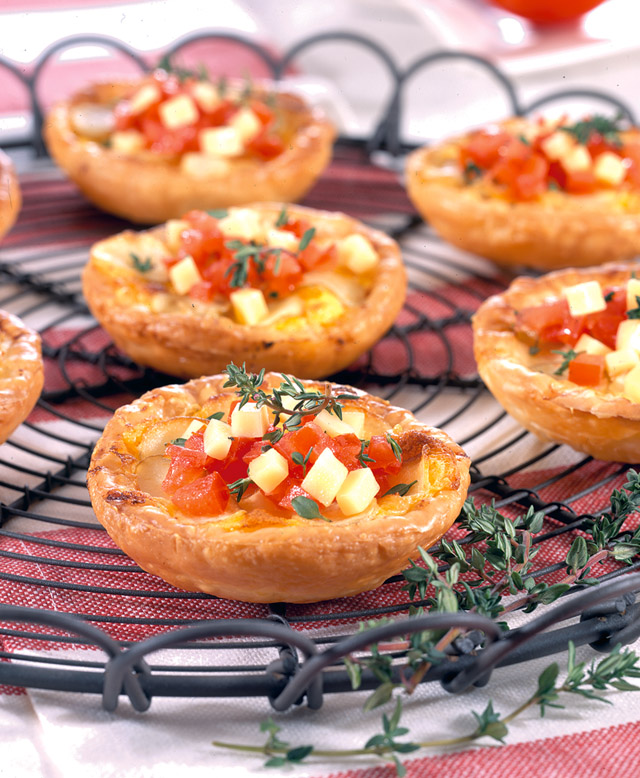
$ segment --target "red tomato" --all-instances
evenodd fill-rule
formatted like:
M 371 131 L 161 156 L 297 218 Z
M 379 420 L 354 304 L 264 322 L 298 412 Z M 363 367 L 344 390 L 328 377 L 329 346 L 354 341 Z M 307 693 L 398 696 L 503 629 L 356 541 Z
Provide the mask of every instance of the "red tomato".
M 401 466 L 401 461 L 396 457 L 392 448 L 385 436 L 373 436 L 364 452 L 375 461 L 369 464 L 372 470 L 377 471 L 382 470 L 384 473 L 391 474 L 398 472 Z
M 337 249 L 334 243 L 324 250 L 317 247 L 313 241 L 298 255 L 298 260 L 303 267 L 305 271 L 312 270 L 321 264 L 325 269 L 333 265 L 337 262 Z
M 359 461 L 358 456 L 362 450 L 361 440 L 354 433 L 348 433 L 339 435 L 333 438 L 329 438 L 327 442 L 327 446 L 341 463 L 342 462 L 349 470 L 354 470 L 363 467 L 363 464 Z
M 302 279 L 302 271 L 299 261 L 293 256 L 283 250 L 277 255 L 272 253 L 268 255 L 265 264 L 259 283 L 270 296 L 284 296 L 294 291 Z
M 250 108 L 256 115 L 264 126 L 269 125 L 274 119 L 274 112 L 263 102 L 259 100 L 252 100 L 250 103 Z
M 591 354 L 581 353 L 569 363 L 568 377 L 570 381 L 583 386 L 593 386 L 598 384 L 602 379 L 604 374 L 605 364 L 604 356 L 599 354 Z
M 517 315 L 517 327 L 538 339 L 541 344 L 550 343 L 563 343 L 571 346 L 574 345 L 584 330 L 584 317 L 576 318 L 570 315 L 567 301 L 563 299 L 545 305 L 523 308 Z
M 590 135 L 586 145 L 593 159 L 606 151 L 609 151 L 620 155 L 620 148 L 614 144 L 606 140 L 599 132 L 593 131 Z
M 512 137 L 509 133 L 502 131 L 497 131 L 493 132 L 486 130 L 479 130 L 472 133 L 467 141 L 461 148 L 461 163 L 463 167 L 470 162 L 481 168 L 485 169 L 489 168 L 499 160 L 501 151 L 511 142 Z
M 206 114 L 206 122 L 207 126 L 219 126 L 227 124 L 237 110 L 237 108 L 231 100 L 224 100 L 216 106 L 211 113 Z
M 565 190 L 570 193 L 575 194 L 587 194 L 593 192 L 597 187 L 597 182 L 593 170 L 588 169 L 574 172 L 567 171 L 566 175 Z
M 229 452 L 224 460 L 217 460 L 209 459 L 209 467 L 216 470 L 227 484 L 232 483 L 241 478 L 247 477 L 248 465 L 243 459 L 255 443 L 255 439 L 249 438 L 235 438 L 232 442 Z
M 632 187 L 640 188 L 640 143 L 626 144 L 624 150 L 624 157 L 629 160 L 629 165 L 627 172 L 626 180 Z
M 270 160 L 282 154 L 285 149 L 285 144 L 281 137 L 266 127 L 246 143 L 246 148 L 258 156 L 266 160 Z
M 292 453 L 299 452 L 304 458 L 312 447 L 313 449 L 308 461 L 307 469 L 314 463 L 323 449 L 327 447 L 328 437 L 316 422 L 310 421 L 297 430 L 287 433 L 276 443 L 275 448 L 290 461 L 290 475 L 302 476 L 303 467 L 292 462 Z
M 226 509 L 229 499 L 229 493 L 224 479 L 215 471 L 199 478 L 194 481 L 179 488 L 172 494 L 172 502 L 185 513 L 192 516 L 216 516 Z
M 287 222 L 279 228 L 285 231 L 291 232 L 299 238 L 302 238 L 305 233 L 311 228 L 311 223 L 303 219 L 288 218 Z
M 584 320 L 585 324 L 585 331 L 593 337 L 601 341 L 610 348 L 615 349 L 617 329 L 621 321 L 625 320 L 627 307 L 626 298 L 626 289 L 604 289 L 605 298 L 611 294 L 611 298 L 607 302 L 607 307 L 605 311 L 587 315 Z
M 538 24 L 547 24 L 566 21 L 580 16 L 599 5 L 604 0 L 490 0 L 490 2 L 506 10 L 526 18 Z
M 206 473 L 205 465 L 208 458 L 203 452 L 193 450 L 170 444 L 166 449 L 167 455 L 171 457 L 169 468 L 162 484 L 162 489 L 171 496 L 176 490 L 202 476 Z
M 490 176 L 496 182 L 506 187 L 509 195 L 515 200 L 527 200 L 534 199 L 547 190 L 547 176 L 549 168 L 547 160 L 541 155 L 533 151 L 526 144 L 516 141 L 506 148 L 504 155 L 490 170 Z

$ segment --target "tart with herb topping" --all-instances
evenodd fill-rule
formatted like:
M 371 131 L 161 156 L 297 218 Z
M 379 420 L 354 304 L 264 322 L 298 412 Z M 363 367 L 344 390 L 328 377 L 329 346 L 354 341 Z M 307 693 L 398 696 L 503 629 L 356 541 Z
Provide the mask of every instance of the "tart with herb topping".
M 486 385 L 505 409 L 525 427 L 543 439 L 567 444 L 598 459 L 635 463 L 640 461 L 640 279 L 640 265 L 609 264 L 597 269 L 572 269 L 554 272 L 538 278 L 519 278 L 503 293 L 484 302 L 473 318 L 474 349 L 479 372 Z
M 419 212 L 448 242 L 506 265 L 525 265 L 544 270 L 575 266 L 585 266 L 630 259 L 640 253 L 640 132 L 637 128 L 622 129 L 621 121 L 596 116 L 577 122 L 512 119 L 498 125 L 468 133 L 437 146 L 416 151 L 410 156 L 407 171 L 408 193 Z
M 0 238 L 7 233 L 14 224 L 21 206 L 21 194 L 17 178 L 11 161 L 7 155 L 0 151 Z
M 95 449 L 87 479 L 94 511 L 117 545 L 145 569 L 180 587 L 251 602 L 307 602 L 352 595 L 378 586 L 445 533 L 463 506 L 469 482 L 469 461 L 462 450 L 442 432 L 417 421 L 409 412 L 350 387 L 306 381 L 283 375 L 247 374 L 245 370 L 229 364 L 226 373 L 154 390 L 116 412 Z
M 295 95 L 270 91 L 264 87 L 210 81 L 158 70 L 138 82 L 96 84 L 55 106 L 45 122 L 44 135 L 51 155 L 90 200 L 104 210 L 140 223 L 157 223 L 180 216 L 188 210 L 226 207 L 258 201 L 301 199 L 330 160 L 335 130 L 321 114 Z
M 4 442 L 27 417 L 37 401 L 43 385 L 43 366 L 39 335 L 28 327 L 17 317 L 5 311 L 0 312 L 0 443 Z
M 173 375 L 191 377 L 220 372 L 230 360 L 245 362 L 249 370 L 278 370 L 316 379 L 346 367 L 378 340 L 392 324 L 403 303 L 406 289 L 405 273 L 398 247 L 389 237 L 342 214 L 274 204 L 261 204 L 211 213 L 196 211 L 153 230 L 139 233 L 128 231 L 94 245 L 83 276 L 83 290 L 91 310 L 119 347 L 135 361 Z

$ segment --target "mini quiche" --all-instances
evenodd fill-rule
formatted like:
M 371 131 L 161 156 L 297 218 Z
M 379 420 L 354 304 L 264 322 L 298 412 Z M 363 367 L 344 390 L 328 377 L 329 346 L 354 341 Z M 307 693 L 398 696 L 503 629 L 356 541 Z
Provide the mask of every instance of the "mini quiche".
M 640 279 L 640 265 L 610 264 L 596 269 L 568 269 L 537 278 L 519 278 L 503 293 L 487 300 L 473 317 L 474 349 L 479 372 L 486 385 L 505 409 L 525 427 L 543 439 L 567 444 L 598 459 L 636 463 L 640 461 Z
M 330 161 L 335 128 L 299 97 L 248 85 L 244 87 L 189 78 L 179 80 L 176 75 L 159 70 L 137 82 L 96 84 L 55 106 L 45 121 L 44 136 L 51 155 L 90 200 L 104 210 L 138 223 L 158 223 L 181 215 L 188 210 L 225 207 L 257 201 L 296 200 L 303 196 Z
M 225 374 L 156 389 L 116 411 L 94 451 L 88 475 L 89 492 L 96 515 L 116 543 L 144 569 L 182 588 L 250 602 L 311 602 L 352 595 L 376 587 L 418 555 L 418 547 L 430 547 L 449 529 L 464 503 L 469 482 L 469 461 L 462 450 L 443 432 L 420 423 L 407 411 L 350 387 L 302 381 L 285 375 L 249 373 L 231 364 Z
M 214 212 L 193 211 L 158 228 L 138 233 L 127 231 L 94 245 L 83 275 L 83 290 L 91 311 L 121 349 L 136 362 L 176 376 L 193 377 L 221 372 L 229 361 L 244 362 L 253 372 L 263 368 L 317 378 L 346 367 L 376 342 L 392 324 L 403 303 L 406 289 L 405 271 L 397 245 L 391 238 L 342 214 L 274 204 L 260 204 Z
M 432 148 L 419 149 L 409 157 L 407 172 L 408 193 L 417 209 L 446 240 L 459 247 L 506 265 L 525 265 L 542 270 L 595 265 L 609 261 L 628 260 L 640 253 L 640 131 L 636 128 L 621 130 L 619 121 L 598 116 L 575 123 L 515 119 L 453 139 Z
M 0 238 L 8 232 L 13 225 L 16 219 L 21 206 L 21 194 L 17 178 L 11 161 L 7 155 L 0 151 Z
M 39 335 L 28 327 L 17 317 L 5 311 L 0 311 L 0 443 L 4 442 L 29 414 L 37 401 L 43 385 L 43 366 Z

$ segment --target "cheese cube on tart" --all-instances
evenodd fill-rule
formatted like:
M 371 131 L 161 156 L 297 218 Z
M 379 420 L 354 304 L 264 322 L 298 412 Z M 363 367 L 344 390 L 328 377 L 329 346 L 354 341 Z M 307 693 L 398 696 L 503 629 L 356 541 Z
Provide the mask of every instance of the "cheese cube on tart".
M 159 107 L 160 120 L 167 130 L 175 130 L 183 128 L 193 124 L 198 120 L 199 116 L 198 110 L 193 100 L 186 93 L 175 97 L 163 103 Z
M 306 492 L 323 505 L 327 506 L 332 503 L 346 479 L 349 471 L 345 465 L 337 459 L 331 450 L 326 448 L 322 452 L 303 480 L 301 486 Z
M 343 421 L 352 428 L 353 432 L 359 437 L 363 439 L 364 435 L 365 415 L 362 411 L 346 409 L 342 413 Z
M 145 140 L 143 135 L 135 129 L 114 132 L 110 141 L 111 148 L 116 152 L 124 154 L 132 154 L 141 151 L 145 146 Z
M 210 457 L 214 459 L 221 460 L 225 458 L 229 452 L 231 446 L 233 435 L 233 428 L 227 423 L 218 419 L 211 419 L 208 423 L 205 430 L 203 440 L 203 448 L 205 453 Z
M 613 187 L 620 185 L 627 175 L 627 167 L 618 155 L 609 151 L 605 151 L 597 157 L 594 163 L 593 170 L 595 176 L 597 180 Z
M 570 311 L 573 316 L 582 316 L 587 314 L 605 310 L 606 304 L 600 284 L 596 281 L 590 281 L 572 286 L 564 290 L 564 295 L 568 302 Z
M 364 511 L 381 489 L 370 468 L 363 468 L 349 472 L 345 480 L 337 493 L 336 498 L 339 506 L 345 516 L 350 516 Z
M 627 294 L 626 299 L 626 304 L 627 310 L 632 310 L 639 307 L 640 305 L 637 298 L 640 298 L 640 279 L 634 278 L 630 278 L 626 286 L 626 290 Z
M 254 111 L 247 107 L 243 107 L 230 119 L 229 126 L 234 129 L 243 144 L 253 138 L 262 128 L 262 124 Z
M 248 477 L 266 494 L 270 494 L 278 486 L 282 483 L 289 473 L 289 468 L 287 459 L 283 456 L 274 448 L 267 449 L 267 451 L 251 461 L 248 467 Z
M 640 320 L 628 319 L 621 322 L 618 327 L 616 335 L 616 350 L 633 350 L 640 353 Z
M 612 351 L 608 346 L 601 341 L 585 333 L 583 333 L 575 344 L 574 349 L 578 353 L 583 352 L 588 354 L 603 355 L 607 354 Z
M 196 264 L 192 256 L 187 256 L 174 265 L 169 271 L 169 278 L 174 288 L 178 294 L 186 294 L 194 285 L 202 280 Z
M 269 310 L 264 295 L 260 289 L 241 289 L 230 294 L 230 299 L 236 320 L 241 324 L 252 325 L 256 324 L 265 319 L 269 314 Z
M 159 88 L 153 84 L 144 84 L 133 95 L 128 102 L 128 109 L 131 114 L 136 115 L 141 113 L 162 99 L 162 94 Z
M 337 415 L 330 413 L 326 410 L 322 410 L 316 417 L 315 421 L 321 428 L 321 429 L 331 437 L 335 437 L 339 435 L 348 434 L 355 434 L 354 428 L 347 423 L 344 419 L 339 419 Z
M 605 355 L 606 370 L 610 378 L 626 374 L 640 362 L 640 357 L 637 350 L 630 349 L 623 349 L 611 351 Z
M 198 81 L 189 87 L 190 92 L 196 102 L 203 112 L 211 112 L 220 104 L 221 100 L 220 94 L 214 85 L 205 81 Z
M 244 150 L 244 145 L 241 137 L 237 130 L 231 127 L 221 127 L 219 128 L 209 128 L 201 130 L 198 135 L 199 143 L 202 150 L 205 154 L 217 157 L 235 157 L 241 155 Z
M 264 435 L 268 428 L 270 423 L 268 407 L 264 406 L 258 407 L 256 403 L 252 402 L 247 402 L 243 407 L 238 406 L 231 415 L 231 430 L 234 437 L 260 438 Z

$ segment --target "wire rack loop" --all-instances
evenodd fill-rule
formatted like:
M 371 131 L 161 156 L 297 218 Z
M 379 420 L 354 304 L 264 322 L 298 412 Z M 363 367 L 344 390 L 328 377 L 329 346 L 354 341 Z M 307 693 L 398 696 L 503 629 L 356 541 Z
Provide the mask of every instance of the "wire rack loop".
M 596 588 L 574 594 L 560 605 L 547 611 L 519 629 L 505 635 L 504 639 L 489 646 L 479 656 L 478 661 L 454 677 L 442 682 L 446 689 L 453 693 L 458 693 L 468 688 L 507 657 L 514 650 L 555 624 L 580 615 L 585 611 L 600 604 L 630 593 L 640 591 L 640 574 L 635 573 L 618 580 L 598 585 Z M 612 638 L 617 643 L 622 643 L 620 631 Z M 635 612 L 630 612 L 630 616 L 636 616 Z M 634 623 L 637 629 L 637 619 Z
M 286 646 L 295 646 L 307 658 L 311 657 L 319 651 L 313 641 L 283 625 L 270 621 L 229 619 L 221 622 L 207 621 L 161 634 L 138 643 L 129 649 L 112 658 L 106 666 L 102 706 L 109 711 L 113 711 L 117 708 L 118 700 L 124 681 L 145 655 L 163 649 L 171 648 L 192 640 L 225 637 L 229 636 L 270 638 Z M 309 679 L 308 684 L 301 689 L 298 683 L 294 695 L 287 694 L 288 684 L 283 691 L 272 699 L 271 703 L 275 710 L 281 711 L 286 709 L 306 692 L 308 708 L 317 709 L 322 706 L 322 677 L 318 675 Z M 136 699 L 132 707 L 141 712 L 147 710 L 151 703 L 151 694 L 145 693 L 144 699 Z

